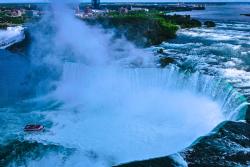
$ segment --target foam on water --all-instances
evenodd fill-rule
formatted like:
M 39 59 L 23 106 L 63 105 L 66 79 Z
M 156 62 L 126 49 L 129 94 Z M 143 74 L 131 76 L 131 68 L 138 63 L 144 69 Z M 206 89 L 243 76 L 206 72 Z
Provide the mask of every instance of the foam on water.
M 171 57 L 175 58 L 179 65 L 183 65 L 192 68 L 192 70 L 202 72 L 206 74 L 224 77 L 228 82 L 233 84 L 237 89 L 245 95 L 248 96 L 250 91 L 246 89 L 250 82 L 249 63 L 250 44 L 249 41 L 250 37 L 249 33 L 249 23 L 245 22 L 241 22 L 237 23 L 217 23 L 217 28 L 204 28 L 206 27 L 198 28 L 181 30 L 178 32 L 179 36 L 173 41 L 161 44 L 164 49 L 165 47 L 165 52 Z
M 0 30 L 0 49 L 4 49 L 13 44 L 18 42 L 22 41 L 25 37 L 23 30 L 24 30 L 23 27 L 19 26 L 15 27 L 8 27 L 7 30 Z
M 161 45 L 169 56 L 175 58 L 180 68 L 169 66 L 165 69 L 149 68 L 132 69 L 134 68 L 123 69 L 133 63 L 137 67 L 154 67 L 154 57 L 143 50 L 136 48 L 128 42 L 121 39 L 115 41 L 110 39 L 112 35 L 106 34 L 101 30 L 95 27 L 90 27 L 75 19 L 71 12 L 65 15 L 69 11 L 58 8 L 55 13 L 56 20 L 45 19 L 45 21 L 56 21 L 55 25 L 49 22 L 45 22 L 45 32 L 41 26 L 37 35 L 38 42 L 32 48 L 31 62 L 41 67 L 54 66 L 45 75 L 52 76 L 58 71 L 59 75 L 51 80 L 43 76 L 44 84 L 56 83 L 54 89 L 49 89 L 50 94 L 44 97 L 25 101 L 18 105 L 1 109 L 1 120 L 4 124 L 0 124 L 1 134 L 4 138 L 0 143 L 7 143 L 13 139 L 38 142 L 43 145 L 57 145 L 64 148 L 60 151 L 51 149 L 36 158 L 32 158 L 24 154 L 20 161 L 13 160 L 12 166 L 62 166 L 107 167 L 124 162 L 162 156 L 176 152 L 186 147 L 199 137 L 206 134 L 217 124 L 226 119 L 237 120 L 242 118 L 247 105 L 246 99 L 223 79 L 218 76 L 221 75 L 236 86 L 249 81 L 244 75 L 248 75 L 246 64 L 249 52 L 249 35 L 246 27 L 242 28 L 242 23 L 237 23 L 236 28 L 229 24 L 221 24 L 215 29 L 208 29 L 204 28 L 179 31 L 177 39 Z M 29 123 L 39 123 L 45 125 L 47 131 L 40 134 L 26 134 L 21 132 L 24 125 Z M 57 32 L 53 35 L 44 36 L 47 32 L 47 24 L 56 27 Z M 63 149 L 72 149 L 75 151 L 69 153 Z M 92 31 L 99 39 L 92 38 Z M 65 60 L 71 61 L 79 63 L 66 63 Z M 62 68 L 62 77 L 58 80 Z M 197 71 L 192 74 L 186 71 Z M 228 31 L 224 31 L 225 27 L 229 27 Z M 40 51 L 41 46 L 46 47 Z M 178 161 L 183 160 L 177 156 Z
M 58 90 L 50 97 L 62 101 L 63 105 L 55 111 L 46 111 L 44 114 L 48 120 L 54 123 L 48 134 L 26 136 L 26 139 L 47 143 L 54 143 L 69 148 L 76 148 L 77 152 L 68 158 L 63 165 L 80 166 L 109 166 L 124 162 L 161 156 L 176 152 L 191 144 L 196 138 L 207 133 L 217 124 L 225 118 L 220 109 L 220 105 L 211 99 L 194 91 L 196 85 L 192 85 L 191 82 L 186 82 L 186 86 L 180 87 L 185 82 L 183 78 L 177 78 L 177 71 L 166 70 L 154 69 L 139 69 L 95 68 L 85 67 L 84 65 L 72 63 L 67 63 L 64 68 L 64 74 L 61 82 L 58 83 Z M 46 166 L 51 162 L 51 158 L 46 158 L 43 163 L 30 161 L 30 167 L 34 163 L 38 166 L 42 164 Z

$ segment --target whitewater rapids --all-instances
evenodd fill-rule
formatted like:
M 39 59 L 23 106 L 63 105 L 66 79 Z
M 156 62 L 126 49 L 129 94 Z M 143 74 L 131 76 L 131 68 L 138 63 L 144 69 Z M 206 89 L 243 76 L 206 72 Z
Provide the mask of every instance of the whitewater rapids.
M 17 155 L 8 154 L 12 159 L 10 166 L 28 166 L 83 167 L 108 167 L 125 162 L 163 156 L 180 151 L 188 146 L 200 136 L 208 134 L 216 125 L 225 120 L 238 120 L 242 118 L 244 109 L 247 105 L 246 99 L 229 84 L 216 75 L 209 76 L 202 74 L 198 71 L 208 71 L 204 74 L 213 74 L 213 66 L 217 61 L 214 57 L 222 52 L 214 52 L 222 46 L 217 42 L 216 36 L 212 35 L 216 30 L 199 29 L 185 30 L 178 32 L 181 37 L 181 42 L 188 41 L 184 43 L 163 43 L 162 46 L 169 55 L 175 55 L 179 65 L 184 58 L 191 58 L 183 66 L 188 68 L 180 70 L 173 66 L 169 66 L 165 69 L 150 68 L 130 69 L 107 66 L 102 59 L 117 47 L 109 47 L 105 35 L 98 35 L 97 31 L 92 32 L 88 27 L 84 26 L 83 31 L 79 31 L 81 24 L 63 15 L 65 12 L 59 8 L 60 13 L 56 23 L 60 31 L 57 35 L 60 46 L 54 50 L 53 42 L 48 45 L 40 45 L 50 41 L 51 35 L 46 38 L 46 33 L 41 33 L 44 38 L 37 38 L 41 41 L 34 50 L 34 55 L 41 53 L 41 57 L 37 56 L 35 60 L 42 64 L 43 62 L 41 58 L 46 53 L 49 61 L 63 67 L 61 80 L 47 82 L 43 77 L 53 75 L 55 71 L 39 76 L 44 82 L 50 84 L 55 82 L 55 87 L 47 96 L 20 102 L 20 104 L 0 109 L 0 120 L 1 144 L 5 145 L 7 149 L 14 146 L 15 150 L 22 150 L 25 154 Z M 38 123 L 45 125 L 47 132 L 39 134 L 27 134 L 22 132 L 24 126 L 30 123 Z M 79 62 L 84 62 L 83 55 L 90 60 L 102 60 L 96 65 L 87 67 Z M 205 42 L 192 43 L 190 39 L 203 39 L 204 34 L 212 38 Z M 206 66 L 193 74 L 186 72 L 191 67 L 197 67 Z M 62 51 L 63 60 L 71 61 L 76 63 L 60 62 L 58 51 Z M 77 54 L 69 58 L 65 54 L 66 49 Z M 103 37 L 100 42 L 94 38 L 88 38 L 90 34 L 94 34 L 98 37 Z M 8 75 L 13 84 L 14 75 L 16 71 L 10 71 Z M 143 52 L 132 54 L 126 51 L 124 55 L 141 55 L 145 56 Z M 233 53 L 240 47 L 235 47 L 232 52 L 229 45 L 228 53 Z M 229 40 L 231 38 L 223 35 L 222 42 Z M 40 46 L 47 48 L 38 53 Z M 208 49 L 206 43 L 213 45 Z M 53 51 L 48 55 L 52 45 Z M 206 58 L 210 58 L 208 66 Z M 226 63 L 231 67 L 232 62 Z M 83 41 L 78 37 L 85 37 Z M 201 60 L 200 65 L 196 60 Z M 211 50 L 215 55 L 211 56 Z M 204 55 L 198 53 L 209 53 Z M 38 27 L 41 32 L 42 27 Z M 129 51 L 134 49 L 129 47 Z M 75 30 L 71 31 L 73 26 Z
M 0 30 L 0 49 L 4 49 L 18 42 L 22 41 L 25 37 L 24 32 L 24 28 L 20 26 L 16 26 L 18 27 L 9 27 L 5 30 Z
M 92 68 L 73 63 L 66 63 L 62 79 L 58 84 L 58 88 L 50 98 L 63 102 L 60 107 L 42 112 L 46 120 L 54 124 L 46 134 L 36 135 L 26 135 L 25 140 L 36 141 L 46 144 L 54 144 L 62 146 L 66 148 L 72 148 L 77 149 L 75 153 L 69 156 L 64 161 L 60 154 L 55 155 L 48 154 L 42 159 L 33 161 L 29 161 L 30 166 L 47 166 L 54 161 L 61 166 L 95 166 L 106 167 L 125 162 L 136 160 L 140 160 L 169 154 L 177 152 L 191 144 L 197 138 L 208 133 L 216 125 L 225 119 L 219 104 L 207 97 L 193 92 L 187 87 L 183 89 L 175 86 L 176 78 L 171 78 L 171 72 L 163 71 L 159 69 L 134 69 Z

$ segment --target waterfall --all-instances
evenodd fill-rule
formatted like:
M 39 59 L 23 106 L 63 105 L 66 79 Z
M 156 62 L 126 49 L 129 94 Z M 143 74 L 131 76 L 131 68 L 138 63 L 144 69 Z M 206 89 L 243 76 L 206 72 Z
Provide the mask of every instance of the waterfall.
M 216 76 L 205 75 L 198 72 L 194 73 L 187 73 L 182 71 L 177 67 L 173 65 L 163 69 L 157 68 L 121 68 L 117 69 L 109 68 L 102 69 L 98 68 L 94 68 L 87 67 L 81 64 L 73 63 L 66 63 L 64 66 L 63 83 L 71 81 L 72 82 L 78 82 L 78 84 L 86 82 L 90 78 L 84 78 L 87 76 L 103 75 L 105 73 L 109 73 L 111 78 L 114 73 L 115 77 L 120 76 L 121 78 L 125 78 L 129 80 L 126 85 L 126 89 L 131 92 L 135 89 L 141 86 L 152 87 L 157 87 L 161 89 L 167 89 L 179 91 L 188 91 L 200 95 L 205 96 L 216 102 L 220 107 L 221 111 L 227 120 L 237 120 L 244 119 L 244 113 L 246 112 L 248 104 L 247 99 L 239 92 L 223 79 Z M 91 75 L 84 75 L 87 74 L 91 73 Z
M 23 39 L 24 41 L 25 36 L 24 32 L 24 28 L 20 26 L 16 26 L 18 27 L 8 27 L 7 30 L 0 30 L 0 49 L 4 49 L 14 44 L 22 41 Z

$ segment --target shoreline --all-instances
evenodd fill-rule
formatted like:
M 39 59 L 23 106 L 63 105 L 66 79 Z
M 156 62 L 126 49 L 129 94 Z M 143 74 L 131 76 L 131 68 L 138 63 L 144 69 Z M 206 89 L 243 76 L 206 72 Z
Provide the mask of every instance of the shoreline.
M 204 136 L 202 136 L 196 140 L 188 147 L 175 154 L 164 156 L 166 157 L 154 158 L 149 160 L 133 162 L 119 166 L 120 167 L 160 167 L 166 165 L 172 166 L 181 165 L 180 160 L 184 160 L 184 165 L 197 166 L 213 165 L 220 166 L 231 166 L 237 164 L 244 165 L 248 165 L 250 153 L 246 150 L 250 147 L 250 133 L 249 135 L 250 127 L 248 120 L 250 113 L 250 109 L 247 105 L 245 116 L 245 121 L 225 121 L 216 126 L 211 132 Z M 100 24 L 107 29 L 112 29 L 115 27 L 119 27 L 118 37 L 124 33 L 125 33 L 129 26 L 130 31 L 127 35 L 132 42 L 138 42 L 134 40 L 139 38 L 138 46 L 147 47 L 147 46 L 143 45 L 142 40 L 145 34 L 146 34 L 149 41 L 148 43 L 148 47 L 157 45 L 160 43 L 175 38 L 172 34 L 176 33 L 176 26 L 182 26 L 177 24 L 176 18 L 172 18 L 169 16 L 159 18 L 158 16 L 154 15 L 150 18 L 146 18 L 143 16 L 134 16 L 124 17 L 116 14 L 115 16 L 103 18 L 97 18 L 101 20 L 88 20 L 90 25 Z M 151 41 L 160 35 L 157 30 L 168 29 L 172 38 L 166 35 L 166 36 L 158 41 Z M 163 67 L 175 63 L 175 59 L 171 59 L 170 60 L 166 52 L 166 58 L 168 59 L 163 60 Z M 158 54 L 164 54 L 164 51 L 159 50 Z M 138 19 L 135 21 L 130 21 L 131 18 Z M 191 29 L 190 24 L 184 25 Z M 149 28 L 149 33 L 144 33 L 148 31 L 145 27 Z M 245 136 L 247 139 L 241 137 Z M 154 25 L 151 27 L 148 25 Z

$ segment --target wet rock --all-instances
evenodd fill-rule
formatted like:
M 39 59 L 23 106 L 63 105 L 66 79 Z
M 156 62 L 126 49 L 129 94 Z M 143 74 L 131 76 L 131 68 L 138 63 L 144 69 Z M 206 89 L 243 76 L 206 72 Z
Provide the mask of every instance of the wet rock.
M 162 54 L 164 54 L 164 52 L 163 48 L 159 48 L 161 49 L 157 50 L 157 53 Z
M 215 22 L 211 21 L 206 21 L 205 20 L 204 25 L 209 28 L 214 27 L 216 26 Z
M 179 64 L 179 66 L 181 70 L 182 71 L 186 73 L 194 73 L 196 70 L 195 65 L 196 67 L 196 62 L 193 62 L 193 61 L 189 59 L 190 60 L 187 60 L 181 64 Z
M 162 57 L 160 60 L 160 66 L 163 68 L 170 64 L 176 63 L 175 62 L 175 60 L 173 58 L 169 57 Z
M 30 33 L 28 30 L 25 30 L 24 32 L 25 36 L 24 40 L 23 40 L 12 45 L 6 48 L 8 50 L 12 52 L 22 54 L 26 54 L 24 55 L 28 54 L 29 48 L 31 44 L 32 41 Z
M 181 167 L 185 167 L 186 165 L 186 163 L 181 160 L 179 161 L 178 162 L 179 158 L 175 158 L 181 156 L 178 154 L 172 154 L 174 155 L 164 157 L 156 158 L 143 161 L 137 161 L 129 163 L 116 166 L 113 167 L 177 167 L 175 166 Z
M 242 122 L 236 122 L 228 121 L 220 124 L 214 130 L 210 135 L 203 137 L 199 139 L 190 147 L 181 152 L 181 154 L 188 163 L 189 166 L 215 166 L 219 167 L 226 166 L 228 167 L 233 166 L 250 166 L 250 124 Z
M 250 14 L 240 14 L 243 16 L 250 16 Z
M 24 141 L 14 140 L 5 145 L 0 145 L 0 166 L 8 166 L 12 163 L 14 162 L 19 166 L 26 166 L 29 158 L 34 160 L 35 159 L 39 159 L 44 156 L 45 153 L 52 152 L 63 155 L 64 153 L 68 153 L 69 154 L 73 153 L 74 149 L 67 149 L 61 146 L 56 145 L 52 144 L 44 144 L 36 142 Z
M 194 142 L 191 146 L 185 149 L 179 153 L 183 158 L 186 162 L 189 167 L 205 166 L 216 167 L 231 167 L 240 166 L 245 167 L 250 166 L 250 124 L 243 122 L 239 122 L 225 121 L 217 126 L 211 133 L 206 136 L 201 137 Z M 164 157 L 158 158 L 142 161 L 134 162 L 117 166 L 118 167 L 161 167 L 165 166 L 170 167 L 179 165 L 173 162 L 176 162 L 172 155 Z M 183 166 L 180 160 L 177 162 Z
M 245 118 L 246 122 L 250 124 L 250 105 L 248 105 L 248 107 L 246 111 Z

